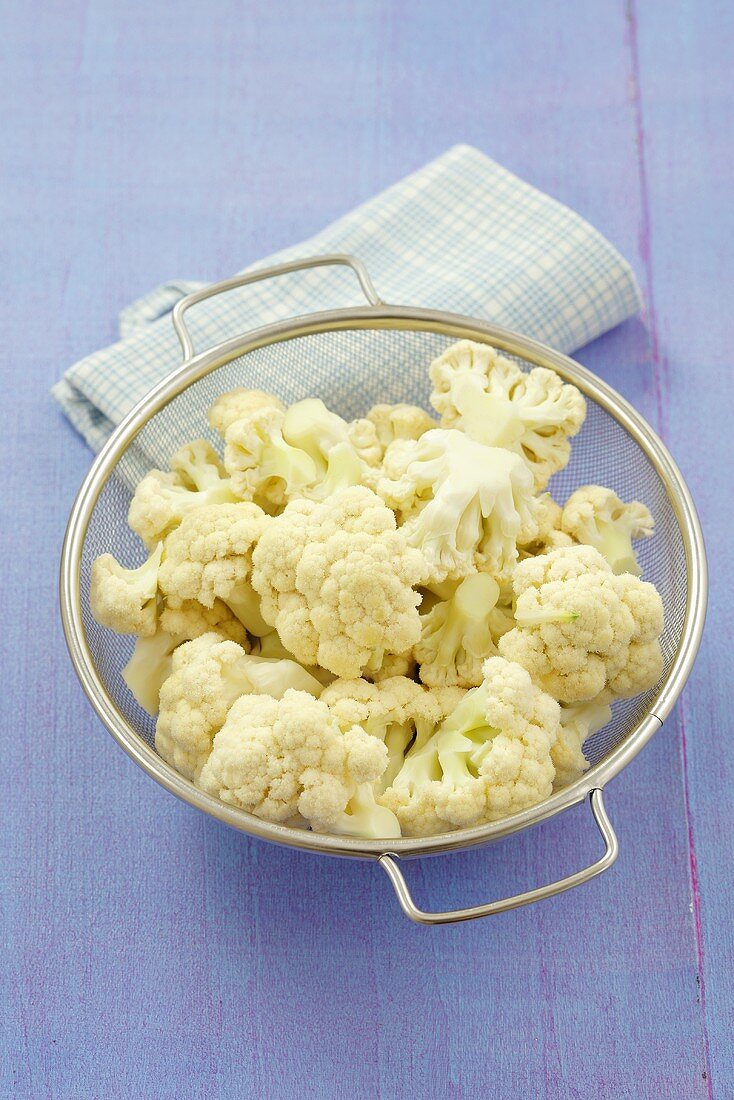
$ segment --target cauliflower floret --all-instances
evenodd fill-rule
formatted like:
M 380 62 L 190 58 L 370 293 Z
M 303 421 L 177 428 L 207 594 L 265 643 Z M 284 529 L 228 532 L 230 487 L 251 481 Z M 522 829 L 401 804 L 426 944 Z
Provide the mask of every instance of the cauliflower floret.
M 385 477 L 378 483 L 378 491 L 387 504 L 398 511 L 403 533 L 409 545 L 421 550 L 428 565 L 422 581 L 429 584 L 452 578 L 458 579 L 480 569 L 499 577 L 510 572 L 518 558 L 517 542 L 533 539 L 537 529 L 532 476 L 520 457 L 506 450 L 487 447 L 472 440 L 459 431 L 435 429 L 425 433 L 419 440 L 392 445 L 385 456 Z
M 249 583 L 253 549 L 269 521 L 269 517 L 253 502 L 240 503 L 199 508 L 185 516 L 179 526 L 167 537 L 165 558 L 159 571 L 159 585 L 170 601 L 195 600 L 207 607 L 212 607 L 215 599 L 223 600 L 249 632 L 258 635 L 268 633 L 270 628 L 260 615 L 259 600 Z
M 332 411 L 320 399 L 308 398 L 290 406 L 286 413 L 283 426 L 283 434 L 287 442 L 302 449 L 312 457 L 322 475 L 327 471 L 331 463 L 333 449 L 347 444 L 360 460 L 373 466 L 380 457 L 379 442 L 374 424 L 364 417 L 348 422 Z
M 568 499 L 562 511 L 561 525 L 564 532 L 579 543 L 591 545 L 605 557 L 616 574 L 627 572 L 639 576 L 641 572 L 631 541 L 653 535 L 654 520 L 647 507 L 639 501 L 624 503 L 613 490 L 597 485 L 587 485 L 576 490 Z
M 247 690 L 245 663 L 247 654 L 237 643 L 222 640 L 218 634 L 210 633 L 182 645 L 173 653 L 171 674 L 160 688 L 160 710 L 156 727 L 155 743 L 158 754 L 188 780 L 197 777 L 209 756 L 215 734 L 223 724 L 234 701 Z
M 163 544 L 159 543 L 144 563 L 137 568 L 127 569 L 120 565 L 111 554 L 103 554 L 94 560 L 91 570 L 90 603 L 93 616 L 102 625 L 118 633 L 150 636 L 155 633 L 157 621 L 157 599 L 159 570 L 163 551 Z
M 329 830 L 342 819 L 359 785 L 376 781 L 387 763 L 387 751 L 383 743 L 357 727 L 342 732 L 325 704 L 305 693 L 288 689 L 280 701 L 264 696 L 243 696 L 231 707 L 225 723 L 216 735 L 212 751 L 197 783 L 204 791 L 271 822 L 286 822 L 298 813 L 317 830 Z
M 608 689 L 614 698 L 625 698 L 633 696 L 655 685 L 662 673 L 663 659 L 659 638 L 659 634 L 662 629 L 662 606 L 650 609 L 654 623 L 661 623 L 652 627 L 654 637 L 643 640 L 634 640 L 630 642 L 625 666 L 608 682 Z M 644 616 L 645 612 L 635 604 L 635 592 L 629 592 L 632 614 Z
M 406 545 L 392 513 L 366 486 L 342 490 L 323 503 L 303 500 L 292 501 L 281 515 L 271 521 L 254 551 L 252 585 L 262 598 L 261 611 L 265 620 L 276 628 L 284 645 L 305 665 L 317 664 L 341 677 L 359 676 L 366 666 L 378 667 L 385 653 L 404 653 L 417 642 L 421 630 L 417 609 L 420 598 L 413 590 L 425 566 L 419 553 Z
M 381 456 L 395 440 L 416 440 L 427 431 L 439 427 L 438 423 L 424 409 L 413 405 L 400 403 L 395 405 L 379 404 L 372 407 L 367 414 L 367 418 L 374 426 L 381 449 Z
M 171 472 L 153 469 L 138 483 L 128 511 L 128 522 L 133 531 L 138 534 L 149 549 L 175 529 L 185 515 L 193 509 L 210 505 L 233 502 L 238 499 L 215 451 L 205 440 L 198 440 L 186 445 L 176 452 L 171 460 Z
M 370 472 L 380 465 L 384 453 L 384 449 L 379 440 L 375 424 L 369 418 L 360 418 L 352 421 L 348 424 L 348 439 L 365 465 L 364 476 L 373 476 Z
M 221 489 L 221 481 L 227 477 L 218 454 L 206 440 L 199 439 L 183 445 L 172 456 L 169 463 L 171 471 L 181 479 L 182 484 L 191 490 L 205 492 L 210 489 Z
M 254 409 L 245 416 L 232 422 L 226 430 L 224 463 L 238 494 L 245 499 L 260 498 L 275 509 L 282 508 L 291 495 L 316 481 L 319 473 L 317 465 L 309 454 L 287 442 L 283 436 L 284 411 L 274 406 L 266 405 Z
M 466 693 L 455 709 L 426 742 L 411 749 L 391 787 L 379 799 L 397 815 L 404 835 L 423 835 L 459 827 L 470 827 L 518 813 L 550 796 L 555 772 L 550 752 L 558 736 L 560 707 L 556 701 L 533 685 L 525 668 L 493 656 L 485 662 L 482 684 Z
M 266 392 L 238 387 L 220 395 L 208 413 L 209 425 L 223 437 L 231 424 L 257 410 L 270 407 L 285 413 L 285 406 L 279 398 Z
M 290 406 L 285 416 L 283 427 L 283 435 L 287 442 L 302 449 L 313 459 L 319 473 L 313 484 L 302 489 L 298 494 L 315 500 L 323 500 L 338 490 L 361 484 L 365 467 L 374 465 L 377 437 L 368 421 L 357 421 L 351 425 L 327 408 L 320 399 L 310 398 Z
M 583 751 L 583 744 L 591 735 L 601 729 L 611 720 L 612 714 L 610 705 L 600 699 L 573 707 L 561 707 L 559 735 L 551 750 L 551 755 L 555 769 L 554 790 L 561 789 L 576 781 L 590 767 Z
M 574 546 L 555 550 L 519 563 L 513 575 L 516 626 L 500 639 L 498 647 L 501 655 L 526 667 L 536 682 L 561 702 L 571 704 L 593 699 L 608 689 L 614 696 L 630 696 L 653 686 L 663 670 L 659 638 L 663 624 L 663 607 L 656 588 L 628 573 L 616 576 L 603 556 L 590 546 Z
M 174 604 L 163 603 L 159 610 L 159 628 L 180 641 L 194 639 L 205 633 L 215 632 L 250 649 L 245 628 L 229 608 L 221 600 L 215 599 L 210 607 L 206 607 L 197 601 L 188 599 Z
M 274 508 L 281 508 L 288 500 L 300 497 L 322 500 L 340 489 L 360 484 L 366 471 L 379 460 L 379 446 L 373 424 L 365 420 L 348 423 L 331 411 L 319 399 L 307 399 L 290 406 L 286 411 L 271 405 L 256 408 L 229 424 L 225 434 L 225 464 L 240 495 L 249 499 L 259 495 Z
M 250 655 L 241 646 L 214 633 L 207 633 L 178 647 L 173 654 L 170 674 L 160 689 L 160 707 L 155 740 L 157 752 L 186 778 L 195 780 L 208 758 L 216 732 L 221 728 L 234 701 L 244 694 L 254 693 L 279 698 L 290 688 L 318 696 L 323 688 L 295 662 L 271 660 Z
M 516 363 L 502 356 L 493 347 L 464 340 L 451 346 L 430 365 L 429 372 L 434 387 L 430 402 L 441 415 L 443 427 L 459 428 L 477 441 L 493 447 L 505 447 L 522 455 L 533 473 L 536 489 L 544 489 L 551 475 L 567 465 L 570 452 L 569 438 L 577 434 L 585 418 L 586 408 L 584 398 L 575 386 L 563 383 L 555 371 L 538 367 L 525 374 Z
M 420 677 L 423 682 L 432 687 L 451 685 L 471 687 L 481 683 L 483 662 L 496 651 L 490 625 L 490 616 L 500 597 L 500 585 L 487 573 L 477 573 L 469 576 L 457 583 L 449 597 L 436 603 L 425 615 L 421 615 L 421 639 L 413 651 L 420 666 Z
M 464 693 L 456 688 L 434 692 L 402 676 L 395 676 L 375 684 L 362 679 L 336 680 L 321 694 L 322 701 L 327 704 L 342 729 L 346 730 L 357 725 L 384 742 L 388 751 L 388 766 L 374 785 L 374 792 L 377 796 L 390 785 L 403 764 L 405 751 L 414 739 L 421 745 L 429 738 L 437 726 L 457 705 Z
M 123 679 L 139 705 L 151 715 L 158 713 L 160 688 L 172 671 L 172 656 L 175 649 L 185 641 L 194 639 L 206 633 L 215 632 L 225 639 L 230 639 L 249 651 L 249 643 L 244 626 L 221 601 L 215 600 L 210 609 L 191 599 L 174 608 L 163 605 L 159 613 L 159 628 L 151 637 L 138 637 L 130 659 L 122 671 Z
M 536 498 L 536 518 L 538 526 L 538 530 L 532 541 L 525 543 L 519 541 L 518 546 L 520 559 L 541 554 L 560 547 L 573 545 L 575 540 L 561 529 L 562 510 L 547 491 Z

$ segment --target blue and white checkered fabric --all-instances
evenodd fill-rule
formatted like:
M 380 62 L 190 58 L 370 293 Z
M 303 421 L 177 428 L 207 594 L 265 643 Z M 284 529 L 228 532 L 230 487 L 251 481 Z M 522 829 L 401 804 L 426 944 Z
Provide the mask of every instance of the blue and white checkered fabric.
M 458 146 L 332 224 L 313 238 L 256 264 L 252 269 L 320 253 L 349 252 L 363 260 L 383 301 L 459 312 L 502 324 L 570 353 L 640 310 L 641 297 L 630 267 L 604 237 L 572 211 L 511 174 L 472 147 Z M 180 363 L 181 354 L 169 314 L 177 299 L 203 284 L 172 281 L 127 307 L 120 317 L 121 340 L 72 366 L 52 391 L 68 417 L 94 450 L 100 449 L 114 427 L 155 383 Z M 324 309 L 364 303 L 353 274 L 345 269 L 322 268 L 260 283 L 204 302 L 190 311 L 192 332 L 199 350 L 274 320 Z

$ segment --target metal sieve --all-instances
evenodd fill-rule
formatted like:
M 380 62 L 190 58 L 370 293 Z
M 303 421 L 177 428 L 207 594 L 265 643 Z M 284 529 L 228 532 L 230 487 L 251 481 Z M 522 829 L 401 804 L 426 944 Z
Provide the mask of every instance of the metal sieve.
M 74 667 L 96 712 L 120 745 L 149 775 L 175 795 L 226 824 L 263 839 L 323 854 L 366 858 L 379 862 L 388 873 L 405 915 L 423 924 L 449 923 L 497 913 L 557 894 L 592 878 L 615 862 L 619 846 L 603 805 L 602 789 L 640 750 L 669 714 L 688 676 L 698 648 L 705 615 L 707 584 L 705 554 L 699 522 L 686 484 L 664 445 L 643 418 L 615 391 L 570 358 L 512 331 L 461 315 L 385 304 L 378 296 L 362 263 L 349 255 L 326 255 L 272 267 L 218 283 L 183 298 L 174 308 L 173 323 L 184 351 L 184 363 L 154 388 L 125 418 L 94 462 L 71 510 L 61 558 L 60 595 L 64 631 Z M 665 608 L 663 677 L 651 691 L 615 704 L 612 721 L 585 743 L 591 767 L 582 778 L 537 806 L 496 823 L 435 836 L 384 841 L 339 837 L 269 823 L 202 793 L 155 753 L 154 720 L 137 706 L 120 677 L 134 641 L 101 628 L 91 616 L 89 597 L 90 569 L 94 557 L 107 550 L 127 565 L 142 561 L 144 552 L 125 521 L 133 485 L 153 466 L 166 467 L 171 453 L 184 442 L 202 436 L 220 444 L 206 423 L 205 411 L 220 393 L 239 385 L 273 391 L 288 403 L 316 394 L 343 417 L 354 418 L 378 402 L 408 401 L 428 407 L 427 364 L 453 341 L 464 338 L 492 344 L 524 365 L 550 367 L 582 390 L 588 401 L 587 421 L 573 444 L 570 465 L 554 477 L 551 490 L 561 500 L 582 483 L 603 482 L 625 499 L 640 498 L 655 517 L 655 535 L 641 545 L 639 556 L 645 578 L 658 586 Z M 587 798 L 606 850 L 596 862 L 567 877 L 524 893 L 460 911 L 426 912 L 415 905 L 399 864 L 406 859 L 488 843 L 543 821 Z M 278 321 L 196 354 L 184 317 L 189 308 L 202 300 L 261 280 L 327 265 L 343 265 L 354 271 L 369 304 Z

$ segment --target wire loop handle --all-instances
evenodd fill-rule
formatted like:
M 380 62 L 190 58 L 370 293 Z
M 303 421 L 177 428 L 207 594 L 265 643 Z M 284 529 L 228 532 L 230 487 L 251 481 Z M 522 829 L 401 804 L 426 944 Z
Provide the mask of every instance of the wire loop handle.
M 610 867 L 615 861 L 619 852 L 619 843 L 603 804 L 603 793 L 601 788 L 595 788 L 590 792 L 589 799 L 593 816 L 606 845 L 605 854 L 594 863 L 562 879 L 526 892 L 471 908 L 441 912 L 427 912 L 416 906 L 395 856 L 386 853 L 377 859 L 389 876 L 404 914 L 416 923 L 431 925 L 456 923 L 488 916 L 523 906 L 554 896 L 588 881 Z
M 242 274 L 211 284 L 180 299 L 173 308 L 172 317 L 173 325 L 182 348 L 185 362 L 194 357 L 195 351 L 193 341 L 184 321 L 184 315 L 190 307 L 204 300 L 253 283 L 302 270 L 312 269 L 324 266 L 346 266 L 353 270 L 356 275 L 362 290 L 369 304 L 375 306 L 383 304 L 374 287 L 368 272 L 362 262 L 352 255 L 338 253 L 312 257 L 271 266 L 252 272 Z

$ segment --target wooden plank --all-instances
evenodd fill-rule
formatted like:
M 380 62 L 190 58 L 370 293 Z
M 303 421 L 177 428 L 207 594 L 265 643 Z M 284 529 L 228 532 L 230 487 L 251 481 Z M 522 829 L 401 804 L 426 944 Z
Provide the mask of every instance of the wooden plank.
M 650 287 L 653 360 L 661 404 L 661 428 L 692 487 L 706 537 L 711 576 L 709 611 L 702 652 L 678 710 L 694 933 L 697 956 L 696 981 L 712 1095 L 726 1096 L 734 1093 L 734 1062 L 732 1058 L 734 947 L 731 900 L 734 841 L 728 809 L 734 784 L 734 755 L 728 735 L 731 725 L 728 691 L 731 674 L 732 593 L 725 579 L 725 558 L 734 504 L 731 481 L 725 473 L 733 455 L 729 425 L 734 398 L 732 355 L 734 323 L 724 290 L 734 278 L 732 188 L 734 181 L 734 91 L 731 78 L 731 43 L 734 37 L 734 9 L 726 3 L 668 5 L 654 1 L 633 9 L 631 25 L 639 65 L 637 95 L 639 126 L 645 153 L 645 192 L 648 209 L 643 245 L 646 279 Z

